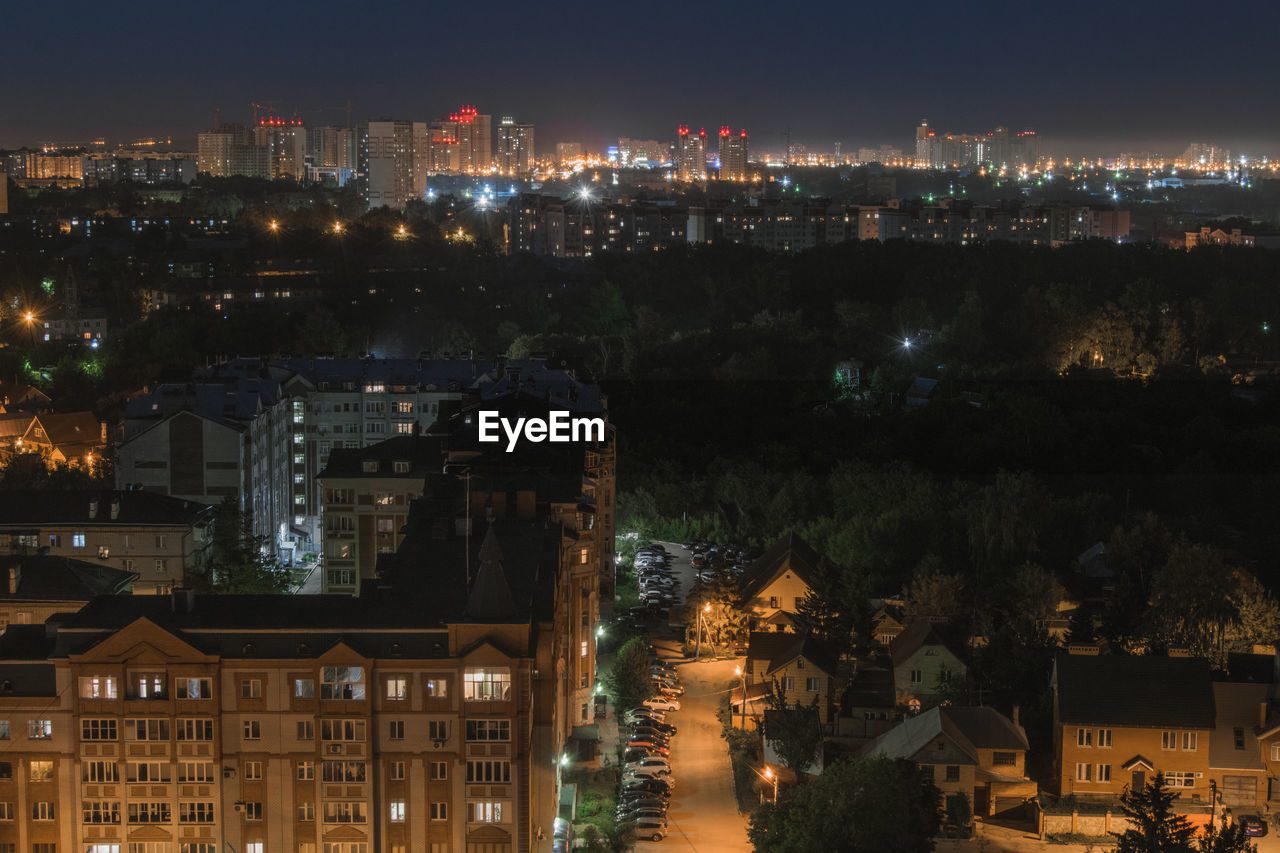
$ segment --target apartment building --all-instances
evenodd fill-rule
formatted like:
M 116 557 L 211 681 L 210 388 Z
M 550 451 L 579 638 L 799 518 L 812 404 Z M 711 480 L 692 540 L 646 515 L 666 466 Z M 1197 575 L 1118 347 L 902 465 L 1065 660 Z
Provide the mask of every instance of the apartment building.
M 374 579 L 378 555 L 395 553 L 402 542 L 412 502 L 421 496 L 424 479 L 429 472 L 439 470 L 443 460 L 445 437 L 437 435 L 432 437 L 404 436 L 391 438 L 362 449 L 333 449 L 317 479 L 323 491 L 324 544 L 322 590 L 326 593 L 357 594 L 362 581 Z
M 183 584 L 184 574 L 196 566 L 206 541 L 212 508 L 206 505 L 142 491 L 94 490 L 0 490 L 0 536 L 7 539 L 10 554 L 47 553 L 52 556 L 91 561 L 120 572 L 137 574 L 133 587 L 134 594 L 163 594 Z
M 563 531 L 540 522 L 496 521 L 477 525 L 478 547 L 456 531 L 424 526 L 411 558 L 385 577 L 386 585 L 367 596 L 215 596 L 179 590 L 169 596 L 99 598 L 74 616 L 42 626 L 13 626 L 0 639 L 0 729 L 10 740 L 0 770 L 0 806 L 12 819 L 0 822 L 0 842 L 25 851 L 38 844 L 116 853 L 212 853 L 219 851 L 502 853 L 549 851 L 558 798 L 558 765 L 574 731 L 560 690 L 575 637 L 594 634 L 594 622 L 582 629 L 567 615 L 588 575 L 578 572 Z
M 163 383 L 150 392 L 136 396 L 127 403 L 115 468 L 117 487 L 134 488 L 213 505 L 230 498 L 244 511 L 244 497 L 252 493 L 249 451 L 249 424 L 264 406 L 275 402 L 279 386 L 273 380 L 250 377 L 226 386 L 221 383 Z

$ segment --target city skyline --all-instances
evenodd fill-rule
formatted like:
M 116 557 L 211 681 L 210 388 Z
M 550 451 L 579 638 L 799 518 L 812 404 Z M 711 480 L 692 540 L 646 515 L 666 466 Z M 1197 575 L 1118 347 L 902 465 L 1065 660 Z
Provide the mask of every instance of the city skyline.
M 1207 36 L 1189 44 L 1191 5 L 1177 4 L 1155 21 L 1137 10 L 1108 9 L 1106 19 L 1083 14 L 1064 21 L 1044 12 L 1004 11 L 984 21 L 957 20 L 939 4 L 926 4 L 908 19 L 890 10 L 820 10 L 776 28 L 768 6 L 710 7 L 703 16 L 717 27 L 656 32 L 625 13 L 586 8 L 562 10 L 552 22 L 512 4 L 489 11 L 361 9 L 361 31 L 425 32 L 422 50 L 414 40 L 367 54 L 358 64 L 339 60 L 358 45 L 333 44 L 332 63 L 322 61 L 338 6 L 322 2 L 295 16 L 281 15 L 246 29 L 234 3 L 219 20 L 204 20 L 197 12 L 141 13 L 136 20 L 45 38 L 35 11 L 12 10 L 12 32 L 28 34 L 10 43 L 4 62 L 5 77 L 17 81 L 39 69 L 38 86 L 21 87 L 7 98 L 0 147 L 106 136 L 113 141 L 159 135 L 187 139 L 212 126 L 217 109 L 225 122 L 249 119 L 251 102 L 271 103 L 279 114 L 299 113 L 310 124 L 344 124 L 348 102 L 352 120 L 430 120 L 468 102 L 495 116 L 514 115 L 537 125 L 542 146 L 573 139 L 600 150 L 614 136 L 673 138 L 675 125 L 746 127 L 758 150 L 782 149 L 787 138 L 816 149 L 906 143 L 920 119 L 948 132 L 980 132 L 999 125 L 1037 128 L 1053 153 L 1178 149 L 1207 138 L 1235 150 L 1264 153 L 1280 142 L 1280 116 L 1255 107 L 1253 92 L 1280 81 L 1280 73 L 1267 61 L 1266 38 L 1280 22 L 1276 9 L 1248 3 L 1227 23 L 1230 38 Z M 473 42 L 478 61 L 427 64 L 431 43 L 452 33 Z M 67 3 L 66 14 L 89 20 L 87 4 Z M 191 46 L 194 32 L 216 49 Z M 1204 70 L 1230 66 L 1230 79 Z M 1183 61 L 1180 51 L 1194 50 L 1196 62 Z M 533 33 L 517 42 L 507 32 Z

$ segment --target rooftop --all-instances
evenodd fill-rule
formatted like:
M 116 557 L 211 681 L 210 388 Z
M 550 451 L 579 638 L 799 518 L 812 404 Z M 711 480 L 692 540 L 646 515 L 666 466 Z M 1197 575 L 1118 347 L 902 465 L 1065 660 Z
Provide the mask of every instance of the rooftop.
M 163 525 L 192 525 L 211 508 L 206 505 L 161 494 L 136 490 L 0 490 L 0 529 L 56 524 Z
M 1055 663 L 1056 694 L 1060 721 L 1067 724 L 1103 725 L 1160 728 L 1213 729 L 1215 719 L 1214 698 L 1208 662 L 1201 658 L 1173 658 L 1150 655 L 1144 656 L 1103 655 L 1095 656 L 1060 654 Z

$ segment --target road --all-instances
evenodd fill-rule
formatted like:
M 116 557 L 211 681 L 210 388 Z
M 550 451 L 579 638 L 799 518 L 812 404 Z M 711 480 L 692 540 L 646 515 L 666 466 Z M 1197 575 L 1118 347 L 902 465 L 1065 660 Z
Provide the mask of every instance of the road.
M 673 636 L 655 633 L 653 639 L 663 656 L 675 662 L 686 691 L 681 700 L 682 710 L 669 716 L 679 729 L 672 741 L 672 772 L 677 782 L 668 813 L 669 837 L 662 842 L 637 841 L 637 851 L 686 850 L 701 853 L 743 853 L 750 850 L 746 835 L 746 817 L 738 814 L 726 742 L 720 737 L 720 724 L 716 717 L 716 710 L 723 694 L 734 679 L 735 660 L 684 661 L 680 653 L 679 641 Z M 670 555 L 672 572 L 681 580 L 680 591 L 685 593 L 692 587 L 693 575 L 687 553 L 679 544 L 663 543 Z

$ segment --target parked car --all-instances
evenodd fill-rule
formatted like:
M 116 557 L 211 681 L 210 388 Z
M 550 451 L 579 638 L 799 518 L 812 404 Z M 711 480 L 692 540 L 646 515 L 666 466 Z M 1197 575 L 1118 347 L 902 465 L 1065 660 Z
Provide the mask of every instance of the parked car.
M 650 727 L 633 728 L 629 734 L 628 745 L 633 741 L 640 742 L 647 742 L 670 749 L 670 736 L 669 734 Z
M 664 712 L 659 711 L 642 706 L 641 706 L 624 711 L 624 719 L 631 720 L 642 718 L 648 720 L 655 720 L 661 722 L 665 722 L 666 716 Z
M 668 804 L 666 798 L 656 795 L 643 793 L 639 793 L 624 799 L 620 802 L 618 809 L 619 816 L 635 810 L 659 810 L 665 815 Z
M 676 787 L 674 777 L 667 775 L 660 776 L 654 775 L 628 775 L 623 777 L 623 791 L 632 790 L 646 791 L 669 797 Z
M 645 749 L 667 757 L 670 753 L 669 747 L 664 743 L 646 738 L 641 738 L 629 740 L 626 745 L 626 749 Z
M 671 776 L 671 768 L 667 765 L 640 765 L 638 766 L 627 766 L 623 779 L 641 779 L 641 777 L 648 777 Z
M 642 703 L 646 706 L 656 710 L 669 711 L 676 711 L 680 710 L 680 701 L 659 696 L 648 699 Z
M 654 842 L 662 841 L 668 834 L 668 825 L 665 819 L 659 819 L 646 817 L 635 821 L 635 833 L 638 838 L 646 838 Z
M 629 725 L 633 727 L 646 727 L 654 729 L 668 735 L 673 735 L 677 733 L 677 728 L 674 724 L 659 719 L 637 716 L 629 721 Z
M 630 762 L 624 765 L 624 770 L 634 770 L 647 767 L 665 769 L 669 774 L 670 768 L 670 764 L 667 758 L 661 757 L 647 757 L 635 762 Z
M 1250 814 L 1241 817 L 1240 822 L 1246 836 L 1255 837 L 1261 837 L 1267 835 L 1267 824 L 1259 816 Z
M 669 756 L 669 749 L 664 747 L 629 747 L 624 750 L 623 759 L 624 763 L 628 764 L 640 762 L 647 758 L 654 757 L 665 758 Z
M 665 819 L 667 813 L 667 809 L 663 807 L 644 807 L 620 811 L 617 815 L 618 822 L 638 821 L 643 818 L 660 819 Z

